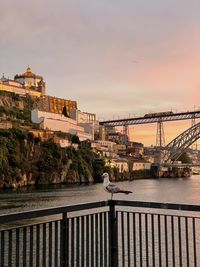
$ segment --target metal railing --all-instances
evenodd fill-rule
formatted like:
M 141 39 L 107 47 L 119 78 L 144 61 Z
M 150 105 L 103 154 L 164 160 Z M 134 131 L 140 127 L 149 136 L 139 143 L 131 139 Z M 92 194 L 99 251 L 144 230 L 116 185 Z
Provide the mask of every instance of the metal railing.
M 9 267 L 16 266 L 21 267 L 28 266 L 33 267 L 46 266 L 59 267 L 84 266 L 95 267 L 118 266 L 122 267 L 129 266 L 143 266 L 164 267 L 187 266 L 196 267 L 200 266 L 200 221 L 200 206 L 194 205 L 190 205 L 148 202 L 126 201 L 111 200 L 105 201 L 53 208 L 0 216 L 0 267 Z

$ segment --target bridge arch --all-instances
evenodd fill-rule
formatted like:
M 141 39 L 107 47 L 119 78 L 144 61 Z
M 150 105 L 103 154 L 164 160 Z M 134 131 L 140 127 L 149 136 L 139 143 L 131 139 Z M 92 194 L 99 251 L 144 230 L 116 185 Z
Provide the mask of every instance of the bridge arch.
M 182 133 L 169 143 L 164 149 L 162 157 L 164 162 L 167 163 L 171 162 L 172 161 L 176 161 L 186 149 L 190 146 L 197 140 L 200 138 L 200 122 L 199 122 Z

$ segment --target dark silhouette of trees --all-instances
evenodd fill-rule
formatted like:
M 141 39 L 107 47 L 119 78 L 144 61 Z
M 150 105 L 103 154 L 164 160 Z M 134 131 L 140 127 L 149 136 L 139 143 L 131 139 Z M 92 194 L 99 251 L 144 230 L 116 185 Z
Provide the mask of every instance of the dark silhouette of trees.
M 192 163 L 192 161 L 188 155 L 187 152 L 184 152 L 178 159 L 178 161 L 181 161 L 183 163 L 190 163 L 188 164 Z
M 66 106 L 64 106 L 62 112 L 62 113 L 65 117 L 69 117 L 69 116 Z

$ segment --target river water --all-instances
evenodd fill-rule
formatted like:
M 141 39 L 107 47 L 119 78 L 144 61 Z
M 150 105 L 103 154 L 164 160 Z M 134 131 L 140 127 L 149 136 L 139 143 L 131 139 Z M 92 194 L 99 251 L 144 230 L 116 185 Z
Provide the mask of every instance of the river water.
M 5 214 L 44 208 L 69 205 L 77 203 L 84 203 L 88 202 L 106 200 L 110 198 L 109 194 L 103 190 L 102 184 L 84 185 L 60 185 L 36 188 L 32 187 L 29 187 L 16 190 L 0 190 L 0 214 Z M 195 204 L 200 205 L 200 175 L 196 175 L 189 178 L 172 178 L 150 179 L 144 179 L 131 181 L 119 182 L 118 185 L 123 188 L 133 191 L 133 194 L 128 195 L 120 194 L 114 196 L 114 199 L 122 199 L 144 201 L 154 201 L 161 202 L 180 203 Z
M 109 194 L 103 190 L 103 187 L 101 183 L 90 185 L 60 185 L 36 188 L 32 187 L 23 188 L 16 190 L 0 190 L 0 215 L 5 214 L 51 207 L 63 206 L 72 204 L 106 200 L 110 198 Z M 135 215 L 135 226 L 137 230 L 134 235 L 133 234 L 133 215 L 130 215 L 130 229 L 126 228 L 122 231 L 122 216 L 119 212 L 119 224 L 118 228 L 119 232 L 119 266 L 128 266 L 128 256 L 127 251 L 130 251 L 130 259 L 132 267 L 134 256 L 136 260 L 136 266 L 142 266 L 142 262 L 146 263 L 146 257 L 145 252 L 148 245 L 149 259 L 149 266 L 172 266 L 172 255 L 171 222 L 169 217 L 167 220 L 167 228 L 169 265 L 166 264 L 165 257 L 166 238 L 165 231 L 164 217 L 161 216 L 161 235 L 159 244 L 158 231 L 158 217 L 155 216 L 154 226 L 155 228 L 154 236 L 155 240 L 155 264 L 152 263 L 153 259 L 151 252 L 153 247 L 151 237 L 151 216 L 148 217 L 149 223 L 145 229 L 145 214 L 141 215 L 141 226 L 139 224 L 140 219 L 138 214 Z M 115 195 L 114 199 L 162 202 L 193 204 L 200 205 L 200 174 L 189 178 L 176 178 L 146 179 L 136 180 L 129 182 L 119 182 L 118 185 L 125 189 L 133 191 L 133 194 L 128 195 L 120 194 Z M 185 225 L 185 218 L 180 219 L 180 224 L 182 228 L 181 232 L 178 231 L 178 220 L 176 216 L 174 219 L 174 234 L 175 258 L 176 266 L 188 266 L 186 259 L 186 242 L 184 238 L 186 234 Z M 20 266 L 22 266 L 23 259 L 22 240 L 25 236 L 22 228 L 19 233 L 19 239 L 16 240 L 17 233 L 12 234 L 12 245 L 13 249 L 12 262 L 15 263 L 15 248 L 17 240 L 21 247 L 19 255 Z M 189 262 L 191 266 L 195 266 L 193 258 L 194 253 L 192 225 L 192 219 L 188 218 L 188 224 L 189 228 L 188 233 L 188 244 L 190 255 Z M 199 251 L 200 245 L 200 223 L 198 218 L 196 221 L 196 252 Z M 8 232 L 5 240 L 5 254 L 6 262 L 4 266 L 10 266 L 8 262 Z M 34 261 L 36 258 L 36 226 L 33 233 L 33 245 L 34 249 L 33 251 Z M 182 236 L 181 246 L 183 246 L 182 252 L 183 262 L 179 265 L 180 251 L 179 253 L 180 245 L 180 232 Z M 128 215 L 124 214 L 123 224 L 127 226 Z M 41 252 L 38 258 L 42 265 L 44 259 Z M 149 239 L 145 244 L 145 233 L 148 233 Z M 130 235 L 130 250 L 128 249 L 127 240 Z M 96 250 L 100 252 L 100 242 L 96 245 Z M 30 237 L 29 228 L 26 229 L 27 238 Z M 70 248 L 74 243 L 73 238 L 70 238 Z M 200 257 L 197 253 L 197 267 L 200 261 Z M 39 243 L 42 248 L 43 241 L 41 236 Z M 159 258 L 159 248 L 162 247 L 161 254 L 161 258 Z M 45 229 L 45 233 L 48 233 L 48 223 Z M 52 251 L 56 250 L 53 242 Z M 163 261 L 163 265 L 158 262 L 159 259 Z M 48 249 L 46 256 L 51 255 Z M 53 222 L 53 228 L 55 232 L 55 226 Z M 44 225 L 40 232 L 44 231 Z M 27 249 L 31 245 L 27 243 Z M 144 251 L 142 257 L 140 251 Z M 108 266 L 106 265 L 104 257 L 104 266 Z M 95 234 L 96 241 L 98 235 Z M 139 231 L 140 227 L 144 230 Z M 49 241 L 47 240 L 46 248 Z M 55 258 L 53 253 L 52 259 Z M 78 229 L 74 225 L 74 229 Z M 135 240 L 136 244 L 134 242 L 133 235 Z M 77 253 L 75 261 L 77 260 Z M 70 233 L 73 231 L 70 229 Z M 70 266 L 74 266 L 72 263 Z

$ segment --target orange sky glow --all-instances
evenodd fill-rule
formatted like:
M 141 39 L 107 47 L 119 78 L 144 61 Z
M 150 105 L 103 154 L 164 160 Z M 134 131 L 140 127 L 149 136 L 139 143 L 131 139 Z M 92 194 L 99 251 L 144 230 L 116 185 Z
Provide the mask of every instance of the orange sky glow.
M 154 145 L 156 144 L 157 124 L 153 123 L 155 124 L 137 125 L 133 127 L 134 126 L 129 126 L 129 136 L 130 140 L 144 143 L 145 146 L 149 146 Z M 191 127 L 191 123 L 190 119 L 185 121 L 165 122 L 164 125 L 165 145 L 166 145 L 179 135 L 186 130 Z M 198 143 L 197 141 L 197 145 L 199 146 Z M 199 122 L 198 120 L 195 122 Z

